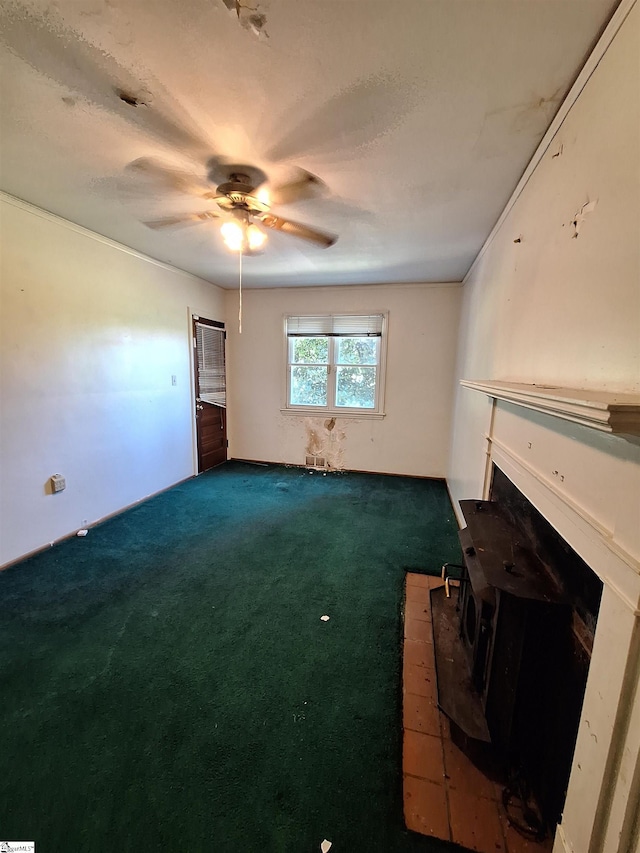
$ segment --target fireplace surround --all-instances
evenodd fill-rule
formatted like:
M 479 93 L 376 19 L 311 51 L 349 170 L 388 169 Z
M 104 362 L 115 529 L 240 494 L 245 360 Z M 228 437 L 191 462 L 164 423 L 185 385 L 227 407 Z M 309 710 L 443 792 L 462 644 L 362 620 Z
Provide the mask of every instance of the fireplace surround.
M 466 526 L 460 533 L 465 569 L 458 604 L 461 640 L 466 650 L 472 686 L 479 696 L 495 754 L 509 777 L 532 793 L 546 824 L 554 827 L 562 813 L 589 666 L 603 583 L 566 543 L 497 466 L 493 465 L 489 501 L 461 501 Z
M 508 816 L 526 838 L 541 839 L 554 830 L 563 810 L 589 668 L 603 584 L 497 466 L 493 465 L 490 500 L 464 500 L 459 503 L 466 526 L 458 532 L 464 559 L 457 593 L 447 602 L 443 589 L 431 591 L 439 706 L 450 718 L 452 737 L 470 759 L 502 786 Z
M 553 416 L 553 412 L 534 411 L 515 402 L 467 391 L 462 398 L 467 412 L 480 429 L 475 438 L 469 435 L 470 448 L 480 450 L 480 440 L 485 440 L 485 465 L 476 450 L 469 454 L 469 480 L 450 483 L 455 498 L 491 498 L 493 465 L 499 468 L 598 577 L 603 586 L 589 670 L 565 804 L 555 834 L 554 853 L 628 853 L 640 849 L 640 632 L 639 624 L 640 604 L 640 445 L 636 439 L 609 434 Z M 460 527 L 466 526 L 459 505 L 453 500 Z

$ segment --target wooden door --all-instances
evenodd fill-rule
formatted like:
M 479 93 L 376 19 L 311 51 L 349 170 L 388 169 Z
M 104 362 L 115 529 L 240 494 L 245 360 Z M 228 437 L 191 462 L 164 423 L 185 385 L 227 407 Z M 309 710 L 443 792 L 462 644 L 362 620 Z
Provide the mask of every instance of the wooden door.
M 193 323 L 195 394 L 195 407 L 198 465 L 198 472 L 201 473 L 227 461 L 226 402 L 225 340 L 224 324 L 194 316 Z

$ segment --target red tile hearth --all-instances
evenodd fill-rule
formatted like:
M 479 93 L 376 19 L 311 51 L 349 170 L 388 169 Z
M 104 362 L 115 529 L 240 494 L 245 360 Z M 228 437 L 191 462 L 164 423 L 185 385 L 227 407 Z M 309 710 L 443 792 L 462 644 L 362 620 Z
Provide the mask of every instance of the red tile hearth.
M 406 579 L 403 673 L 403 793 L 405 823 L 410 830 L 423 834 L 454 842 L 478 853 L 550 853 L 552 840 L 539 843 L 526 840 L 509 826 L 501 803 L 500 787 L 485 776 L 451 740 L 448 718 L 437 708 L 437 691 L 431 622 L 430 589 L 443 585 L 442 579 L 409 572 Z

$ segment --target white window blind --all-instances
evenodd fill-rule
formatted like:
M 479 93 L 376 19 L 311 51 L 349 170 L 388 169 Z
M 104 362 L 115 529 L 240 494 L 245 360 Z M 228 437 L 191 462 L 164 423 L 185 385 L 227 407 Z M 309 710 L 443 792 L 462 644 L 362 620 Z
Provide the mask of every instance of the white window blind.
M 203 401 L 226 408 L 225 347 L 225 334 L 223 330 L 196 322 L 196 342 L 199 396 Z
M 315 337 L 319 336 L 342 337 L 381 337 L 383 327 L 383 314 L 372 314 L 370 315 L 326 315 L 304 316 L 291 316 L 286 318 L 286 332 L 288 337 Z

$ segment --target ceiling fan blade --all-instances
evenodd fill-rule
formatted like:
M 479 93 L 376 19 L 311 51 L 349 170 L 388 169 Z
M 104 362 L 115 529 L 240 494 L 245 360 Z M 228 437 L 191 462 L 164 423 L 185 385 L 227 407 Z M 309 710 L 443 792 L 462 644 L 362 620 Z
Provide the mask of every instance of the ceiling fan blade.
M 219 218 L 219 214 L 212 211 L 207 212 L 162 218 L 158 220 L 146 221 L 143 224 L 152 229 L 156 230 L 168 227 L 180 227 L 203 223 L 210 220 Z
M 292 203 L 318 197 L 327 193 L 328 189 L 325 183 L 319 178 L 306 170 L 300 169 L 298 177 L 294 180 L 274 188 L 270 190 L 270 195 L 271 203 L 279 205 Z
M 258 218 L 264 226 L 309 241 L 326 248 L 331 246 L 337 241 L 337 235 L 334 235 L 314 229 L 306 225 L 281 218 L 270 213 L 266 213 Z
M 127 169 L 145 176 L 165 187 L 207 199 L 215 198 L 215 192 L 206 189 L 204 184 L 197 176 L 165 164 L 153 158 L 142 157 L 128 164 Z

